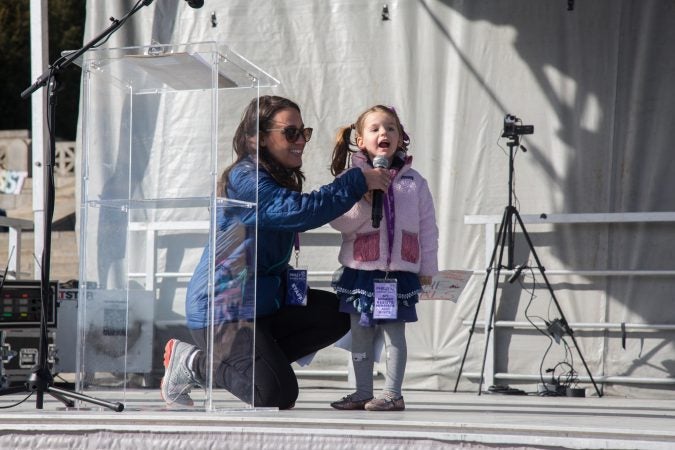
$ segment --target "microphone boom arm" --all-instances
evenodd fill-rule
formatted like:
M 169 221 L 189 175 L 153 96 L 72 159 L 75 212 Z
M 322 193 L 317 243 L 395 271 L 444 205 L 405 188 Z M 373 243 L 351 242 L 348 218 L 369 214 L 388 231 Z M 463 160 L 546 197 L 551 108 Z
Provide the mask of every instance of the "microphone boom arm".
M 67 67 L 88 50 L 96 46 L 102 41 L 106 39 L 121 27 L 126 21 L 130 17 L 143 7 L 151 4 L 153 0 L 142 0 L 120 20 L 115 19 L 111 17 L 112 24 L 97 36 L 78 50 L 72 52 L 67 55 L 60 58 L 41 75 L 39 76 L 35 82 L 21 93 L 21 98 L 26 99 L 33 93 L 40 88 L 45 86 L 52 77 L 54 73 L 60 73 Z

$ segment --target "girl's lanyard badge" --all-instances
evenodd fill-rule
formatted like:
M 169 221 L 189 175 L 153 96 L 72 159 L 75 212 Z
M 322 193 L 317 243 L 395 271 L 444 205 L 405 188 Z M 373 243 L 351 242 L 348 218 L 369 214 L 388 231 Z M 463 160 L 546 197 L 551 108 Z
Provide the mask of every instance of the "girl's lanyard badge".
M 294 306 L 306 306 L 307 302 L 307 292 L 308 288 L 307 281 L 307 268 L 298 268 L 300 245 L 299 234 L 296 232 L 294 244 L 295 252 L 295 268 L 289 268 L 287 272 L 286 304 Z
M 374 279 L 374 292 L 373 319 L 396 319 L 398 302 L 397 293 L 397 279 L 388 279 L 388 270 L 384 279 Z M 391 183 L 383 202 L 383 208 L 386 216 L 386 220 L 388 243 L 387 270 L 390 265 L 393 246 L 395 223 L 393 183 Z

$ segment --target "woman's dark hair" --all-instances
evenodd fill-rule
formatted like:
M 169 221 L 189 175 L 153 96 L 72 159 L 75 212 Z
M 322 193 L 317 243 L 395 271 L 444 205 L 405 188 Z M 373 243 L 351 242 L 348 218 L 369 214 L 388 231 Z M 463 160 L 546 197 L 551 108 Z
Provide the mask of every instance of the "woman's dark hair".
M 256 150 L 257 145 L 256 136 L 266 134 L 266 130 L 272 127 L 272 119 L 280 111 L 284 109 L 293 109 L 301 113 L 299 106 L 294 102 L 283 97 L 275 96 L 261 96 L 252 100 L 244 112 L 233 139 L 233 146 L 236 156 L 236 160 L 226 168 L 220 178 L 218 190 L 220 195 L 225 196 L 227 187 L 229 173 L 235 165 L 250 156 L 254 157 L 258 149 L 258 164 L 278 183 L 282 186 L 295 191 L 301 191 L 303 182 L 305 178 L 300 168 L 288 169 L 277 162 L 265 146 L 261 146 Z
M 407 152 L 410 139 L 403 127 L 397 113 L 394 108 L 382 105 L 375 105 L 362 113 L 354 124 L 342 127 L 338 131 L 332 157 L 331 172 L 335 177 L 347 168 L 349 154 L 355 151 L 350 148 L 355 145 L 356 137 L 362 135 L 365 118 L 371 113 L 376 112 L 383 112 L 390 115 L 394 118 L 398 128 L 400 137 L 399 149 Z

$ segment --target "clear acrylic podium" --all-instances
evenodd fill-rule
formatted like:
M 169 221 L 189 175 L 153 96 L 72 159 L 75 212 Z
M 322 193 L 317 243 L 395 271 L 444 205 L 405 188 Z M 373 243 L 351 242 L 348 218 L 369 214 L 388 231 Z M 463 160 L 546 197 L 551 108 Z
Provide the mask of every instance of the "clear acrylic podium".
M 202 254 L 209 260 L 208 273 L 201 274 L 208 295 L 206 333 L 207 374 L 204 388 L 193 389 L 194 409 L 213 410 L 252 407 L 252 394 L 236 397 L 214 383 L 214 339 L 222 341 L 237 339 L 238 354 L 245 355 L 242 364 L 249 364 L 252 387 L 254 352 L 252 339 L 239 339 L 252 334 L 255 296 L 255 252 L 240 249 L 255 249 L 256 221 L 219 231 L 216 220 L 222 215 L 255 217 L 255 204 L 226 199 L 218 194 L 219 175 L 233 160 L 231 141 L 246 105 L 265 88 L 279 84 L 276 80 L 224 45 L 213 42 L 201 43 L 89 50 L 82 59 L 83 79 L 82 147 L 80 207 L 80 263 L 76 389 L 89 395 L 125 403 L 125 409 L 166 409 L 160 397 L 160 380 L 164 373 L 163 361 L 164 345 L 170 337 L 195 344 L 186 325 L 185 308 L 187 286 Z M 236 273 L 222 274 L 222 261 L 236 258 Z M 228 322 L 231 336 L 218 336 L 217 325 Z

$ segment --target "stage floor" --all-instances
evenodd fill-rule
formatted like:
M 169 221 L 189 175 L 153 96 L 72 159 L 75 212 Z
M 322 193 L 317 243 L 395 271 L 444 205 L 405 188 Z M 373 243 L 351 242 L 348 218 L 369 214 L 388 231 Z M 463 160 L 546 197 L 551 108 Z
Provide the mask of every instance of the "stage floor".
M 301 393 L 295 408 L 289 411 L 241 409 L 233 401 L 231 409 L 213 412 L 166 409 L 156 390 L 128 392 L 124 412 L 117 413 L 95 407 L 88 409 L 68 410 L 47 394 L 43 410 L 36 409 L 34 396 L 19 406 L 0 410 L 0 448 L 149 448 L 176 449 L 227 448 L 276 449 L 367 448 L 371 449 L 422 448 L 491 448 L 656 449 L 675 449 L 675 400 L 641 400 L 606 397 L 577 398 L 525 396 L 427 391 L 405 391 L 407 410 L 399 412 L 335 411 L 328 404 L 346 394 L 348 390 L 304 388 Z M 23 398 L 26 394 L 14 394 L 0 398 L 0 406 L 5 407 Z M 118 400 L 102 392 L 99 398 Z

